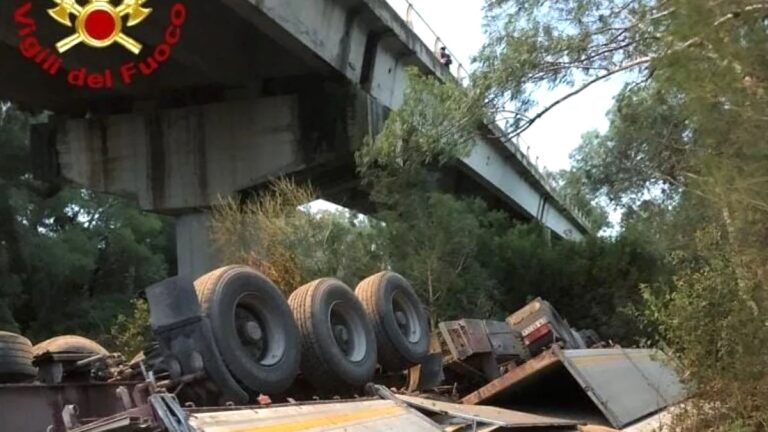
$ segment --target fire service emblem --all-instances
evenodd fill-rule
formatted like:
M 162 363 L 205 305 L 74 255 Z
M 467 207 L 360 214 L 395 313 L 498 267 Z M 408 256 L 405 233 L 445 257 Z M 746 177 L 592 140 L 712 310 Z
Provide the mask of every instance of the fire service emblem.
M 119 86 L 130 86 L 138 80 L 155 74 L 172 55 L 174 47 L 180 43 L 187 16 L 187 9 L 183 1 L 179 0 L 171 3 L 167 11 L 157 11 L 145 5 L 151 0 L 47 0 L 54 7 L 46 8 L 47 14 L 46 23 L 37 22 L 32 0 L 22 0 L 14 13 L 14 20 L 18 26 L 19 50 L 23 56 L 36 64 L 43 71 L 52 76 L 65 75 L 66 82 L 71 86 L 95 89 L 109 89 Z M 89 54 L 81 53 L 68 61 L 68 51 L 79 45 L 91 48 L 106 48 L 114 46 L 120 50 L 124 49 L 136 56 L 143 55 L 121 64 L 104 67 L 103 57 L 94 50 Z M 169 19 L 164 28 L 148 33 L 163 34 L 159 38 L 141 42 L 124 31 L 138 25 L 163 25 L 155 19 L 144 22 L 149 16 L 159 13 Z M 62 26 L 73 29 L 73 33 L 59 40 L 41 40 L 43 32 L 38 33 L 38 29 L 47 23 L 51 26 Z M 88 64 L 99 64 L 98 69 L 89 68 Z M 40 10 L 39 16 L 45 16 L 44 10 Z M 150 46 L 142 54 L 145 44 Z M 46 46 L 52 43 L 56 48 Z
M 51 0 L 59 5 L 48 10 L 49 15 L 58 22 L 68 27 L 73 27 L 72 15 L 75 19 L 74 26 L 75 30 L 74 34 L 56 43 L 56 47 L 59 53 L 63 53 L 80 43 L 96 48 L 103 48 L 117 43 L 138 56 L 142 48 L 141 44 L 123 32 L 123 25 L 129 28 L 140 23 L 151 13 L 153 9 L 141 7 L 147 0 L 123 0 L 122 4 L 116 7 L 111 4 L 109 0 L 92 0 L 84 6 L 79 5 L 76 0 Z M 124 17 L 128 17 L 124 24 Z

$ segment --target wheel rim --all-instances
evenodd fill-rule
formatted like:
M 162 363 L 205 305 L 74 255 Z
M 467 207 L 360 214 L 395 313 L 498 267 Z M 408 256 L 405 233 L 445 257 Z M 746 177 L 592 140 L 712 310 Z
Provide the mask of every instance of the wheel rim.
M 349 360 L 353 362 L 361 361 L 365 356 L 367 348 L 367 343 L 364 324 L 361 317 L 354 311 L 349 303 L 340 301 L 332 304 L 328 316 L 328 324 L 336 344 L 344 356 Z
M 400 332 L 409 343 L 415 343 L 419 341 L 421 337 L 421 325 L 416 306 L 406 297 L 402 291 L 398 290 L 393 294 L 392 303 L 393 310 L 395 317 L 395 321 Z
M 269 308 L 257 295 L 245 294 L 237 300 L 233 316 L 235 329 L 241 346 L 246 353 L 259 364 L 265 366 L 272 366 L 276 364 L 283 358 L 286 348 L 286 337 L 284 329 L 279 325 L 280 318 L 274 309 Z

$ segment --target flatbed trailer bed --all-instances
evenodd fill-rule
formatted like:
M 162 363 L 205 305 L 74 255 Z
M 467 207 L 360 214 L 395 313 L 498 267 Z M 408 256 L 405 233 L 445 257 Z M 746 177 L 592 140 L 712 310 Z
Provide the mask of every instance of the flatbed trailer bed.
M 359 399 L 301 402 L 267 406 L 199 408 L 182 408 L 172 395 L 155 395 L 150 399 L 149 409 L 141 408 L 125 412 L 73 430 L 71 432 L 138 432 L 142 431 L 165 432 L 291 432 L 296 431 L 319 432 L 339 431 L 356 432 L 401 432 L 405 431 L 424 432 L 495 430 L 500 429 L 509 430 L 576 431 L 579 424 L 577 421 L 537 415 L 499 408 L 472 406 L 433 400 L 412 396 L 396 395 L 381 386 L 369 386 L 374 396 Z

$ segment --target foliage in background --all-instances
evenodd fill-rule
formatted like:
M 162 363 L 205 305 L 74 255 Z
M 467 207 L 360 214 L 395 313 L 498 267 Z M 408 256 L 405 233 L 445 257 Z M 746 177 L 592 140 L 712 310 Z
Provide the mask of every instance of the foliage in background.
M 503 313 L 503 306 L 496 302 L 497 294 L 502 288 L 494 276 L 495 264 L 487 261 L 493 252 L 489 248 L 495 236 L 500 235 L 510 226 L 509 220 L 500 213 L 490 211 L 484 203 L 477 199 L 463 199 L 439 192 L 420 194 L 402 194 L 403 199 L 399 204 L 377 214 L 387 228 L 385 242 L 391 267 L 410 280 L 430 311 L 431 318 L 435 321 L 471 316 L 487 317 Z
M 14 189 L 14 185 L 21 181 L 25 172 L 23 167 L 28 166 L 29 162 L 25 144 L 26 140 L 24 133 L 27 129 L 27 118 L 8 105 L 0 105 L 0 327 L 12 331 L 20 331 L 19 326 L 13 316 L 17 299 L 22 295 L 23 287 L 19 274 L 23 271 L 24 264 L 23 259 L 19 251 L 21 247 L 20 240 L 16 234 L 14 217 L 15 211 L 11 204 L 11 195 Z
M 610 223 L 609 218 L 609 211 L 604 202 L 598 200 L 595 193 L 590 190 L 591 180 L 581 171 L 568 169 L 559 171 L 550 175 L 557 186 L 561 196 L 567 197 L 572 208 L 580 209 L 583 213 L 588 224 L 594 232 L 599 233 L 604 229 L 609 228 Z
M 695 387 L 694 411 L 684 413 L 676 427 L 681 430 L 758 431 L 767 430 L 768 354 L 765 350 L 768 312 L 765 245 L 768 210 L 768 101 L 765 94 L 768 72 L 768 3 L 743 0 L 713 1 L 687 0 L 573 0 L 554 2 L 519 0 L 487 0 L 489 41 L 478 57 L 477 79 L 488 88 L 486 99 L 497 114 L 511 117 L 506 133 L 514 138 L 557 105 L 603 79 L 618 75 L 627 82 L 609 115 L 610 127 L 606 133 L 589 133 L 574 154 L 570 179 L 581 186 L 588 200 L 611 203 L 622 211 L 621 236 L 646 237 L 660 253 L 667 255 L 673 277 L 647 286 L 647 324 L 660 330 L 657 340 L 674 349 L 684 375 Z M 551 103 L 536 107 L 532 96 L 541 86 L 571 85 L 572 90 Z
M 421 192 L 431 185 L 426 181 L 427 167 L 454 162 L 457 157 L 467 156 L 473 147 L 473 141 L 486 112 L 480 103 L 477 93 L 471 88 L 463 88 L 453 82 L 444 83 L 431 76 L 422 76 L 416 68 L 408 69 L 408 81 L 402 105 L 390 114 L 381 132 L 375 137 L 369 137 L 367 145 L 362 147 L 356 155 L 358 169 L 364 181 L 370 186 L 376 186 L 374 192 L 386 192 L 391 189 L 400 190 L 405 187 Z M 374 195 L 374 201 L 386 204 L 393 198 L 384 195 Z
M 644 319 L 659 329 L 659 336 L 677 357 L 681 364 L 684 379 L 699 395 L 679 415 L 678 428 L 691 431 L 706 430 L 728 431 L 765 430 L 768 425 L 768 377 L 765 372 L 768 355 L 768 334 L 764 315 L 759 314 L 768 304 L 765 288 L 754 268 L 739 261 L 729 249 L 725 233 L 714 229 L 706 229 L 696 235 L 697 251 L 688 253 L 678 252 L 671 255 L 671 264 L 678 270 L 671 283 L 661 287 L 648 287 L 645 293 L 647 305 L 644 311 Z
M 125 200 L 72 188 L 60 188 L 34 181 L 30 174 L 27 117 L 10 106 L 0 116 L 0 327 L 24 334 L 35 342 L 57 335 L 74 333 L 92 337 L 106 343 L 118 315 L 130 313 L 132 300 L 140 290 L 166 276 L 173 261 L 173 232 L 165 219 L 144 213 Z
M 430 77 L 422 77 L 412 72 L 403 106 L 391 115 L 381 133 L 357 154 L 358 168 L 364 183 L 368 186 L 377 209 L 376 217 L 387 228 L 385 242 L 391 266 L 409 278 L 430 307 L 434 320 L 464 317 L 493 317 L 501 319 L 538 295 L 549 299 L 577 326 L 596 329 L 605 336 L 629 343 L 647 336 L 632 319 L 631 310 L 641 302 L 639 285 L 658 281 L 667 272 L 654 246 L 641 237 L 623 236 L 617 239 L 593 239 L 580 243 L 550 240 L 542 227 L 535 223 L 529 226 L 517 224 L 501 211 L 490 209 L 478 198 L 444 193 L 440 185 L 440 169 L 451 165 L 470 152 L 482 122 L 491 115 L 484 101 L 482 87 L 460 88 L 451 83 L 444 84 Z M 606 212 L 590 202 L 589 196 L 581 194 L 577 182 L 563 176 L 564 190 L 585 207 L 596 226 L 602 226 L 607 218 Z
M 347 211 L 310 213 L 301 206 L 315 197 L 310 188 L 282 178 L 257 200 L 242 205 L 227 199 L 213 210 L 212 236 L 226 264 L 241 263 L 253 266 L 269 277 L 287 293 L 316 278 L 334 276 L 353 287 L 362 279 L 383 269 L 393 269 L 409 279 L 429 308 L 433 321 L 470 317 L 502 319 L 535 297 L 541 296 L 552 301 L 574 327 L 595 329 L 603 336 L 628 344 L 647 339 L 650 335 L 640 327 L 633 313 L 642 303 L 640 285 L 656 283 L 669 272 L 650 239 L 629 235 L 614 239 L 593 238 L 583 242 L 552 241 L 538 225 L 518 225 L 503 213 L 491 210 L 478 199 L 457 197 L 437 192 L 429 192 L 401 202 L 369 219 Z

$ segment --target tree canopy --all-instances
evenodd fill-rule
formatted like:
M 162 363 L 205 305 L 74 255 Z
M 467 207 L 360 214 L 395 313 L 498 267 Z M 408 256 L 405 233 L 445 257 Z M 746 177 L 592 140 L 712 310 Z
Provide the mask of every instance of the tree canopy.
M 645 306 L 640 315 L 657 330 L 657 340 L 671 349 L 681 362 L 683 374 L 697 389 L 695 402 L 678 425 L 681 430 L 766 430 L 768 379 L 768 330 L 764 319 L 768 306 L 765 273 L 768 256 L 765 252 L 768 156 L 765 89 L 768 33 L 768 4 L 741 0 L 711 1 L 689 0 L 573 0 L 554 2 L 530 0 L 487 0 L 489 41 L 478 56 L 477 84 L 492 116 L 511 119 L 505 133 L 514 138 L 566 99 L 608 77 L 621 77 L 626 83 L 609 114 L 610 126 L 606 133 L 590 132 L 572 155 L 573 169 L 562 175 L 568 187 L 581 189 L 583 196 L 597 205 L 610 203 L 621 211 L 620 237 L 646 238 L 665 259 L 672 276 L 644 287 Z M 569 86 L 572 90 L 551 104 L 536 106 L 534 96 L 541 86 Z

